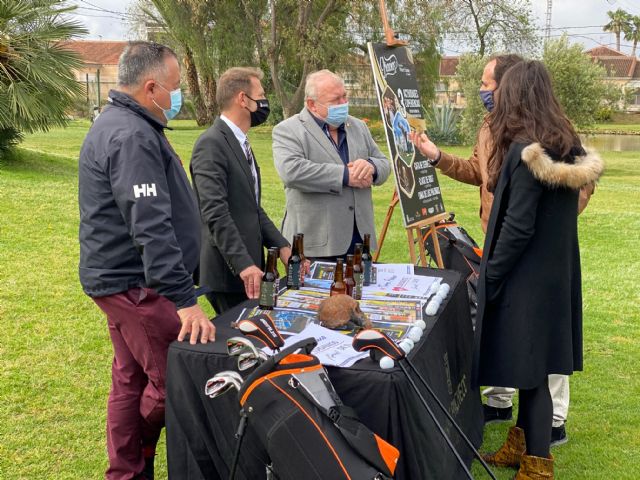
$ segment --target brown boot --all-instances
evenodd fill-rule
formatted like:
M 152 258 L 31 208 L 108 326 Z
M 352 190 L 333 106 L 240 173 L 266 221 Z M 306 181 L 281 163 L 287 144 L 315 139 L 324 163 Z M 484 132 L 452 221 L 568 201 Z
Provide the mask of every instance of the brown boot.
M 514 478 L 514 480 L 554 480 L 553 456 L 552 455 L 548 458 L 539 457 L 527 455 L 523 455 L 518 473 Z
M 509 430 L 506 442 L 494 453 L 483 455 L 483 459 L 488 463 L 496 466 L 505 467 L 519 467 L 522 458 L 526 450 L 525 443 L 525 437 L 524 432 L 521 428 L 513 426 Z

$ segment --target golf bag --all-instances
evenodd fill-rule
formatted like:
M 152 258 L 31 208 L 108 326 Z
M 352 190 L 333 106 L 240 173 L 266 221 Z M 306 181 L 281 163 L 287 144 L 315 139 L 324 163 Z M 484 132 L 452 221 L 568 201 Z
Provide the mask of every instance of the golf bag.
M 477 312 L 477 285 L 480 269 L 482 250 L 464 228 L 454 221 L 455 215 L 452 213 L 449 219 L 439 222 L 436 226 L 437 237 L 445 269 L 454 270 L 462 274 L 466 281 L 472 321 L 474 326 Z M 426 251 L 432 260 L 436 258 L 432 237 L 427 230 L 423 232 L 423 240 Z
M 272 462 L 272 468 L 278 480 L 324 480 L 328 479 L 381 480 L 393 478 L 399 454 L 397 449 L 373 433 L 359 421 L 354 411 L 342 404 L 319 360 L 310 353 L 317 344 L 314 338 L 309 338 L 284 349 L 260 365 L 245 381 L 239 393 L 240 403 L 248 419 L 248 427 L 253 429 L 264 446 Z

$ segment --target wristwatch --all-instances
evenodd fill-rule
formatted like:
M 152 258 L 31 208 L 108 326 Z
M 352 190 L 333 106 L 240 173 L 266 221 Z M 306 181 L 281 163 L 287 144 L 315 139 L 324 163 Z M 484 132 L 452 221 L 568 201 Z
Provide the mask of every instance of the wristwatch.
M 435 159 L 427 159 L 427 160 L 430 165 L 436 167 L 439 162 L 441 158 L 442 153 L 441 150 L 438 149 L 438 153 Z

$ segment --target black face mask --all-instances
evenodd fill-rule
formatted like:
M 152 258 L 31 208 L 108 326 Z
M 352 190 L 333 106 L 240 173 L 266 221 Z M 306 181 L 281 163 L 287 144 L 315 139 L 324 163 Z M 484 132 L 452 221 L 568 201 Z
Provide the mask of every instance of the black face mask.
M 250 112 L 250 116 L 251 122 L 250 126 L 253 127 L 258 126 L 264 123 L 267 119 L 270 113 L 270 108 L 268 99 L 261 99 L 255 100 L 245 93 L 246 97 L 257 103 L 257 110 Z

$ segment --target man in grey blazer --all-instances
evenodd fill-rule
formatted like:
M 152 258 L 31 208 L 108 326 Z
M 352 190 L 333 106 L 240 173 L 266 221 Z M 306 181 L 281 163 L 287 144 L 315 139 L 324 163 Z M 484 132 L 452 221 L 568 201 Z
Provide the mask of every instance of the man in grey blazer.
M 390 173 L 390 163 L 377 146 L 364 122 L 348 115 L 348 102 L 343 80 L 337 75 L 326 69 L 308 75 L 305 88 L 305 106 L 302 111 L 277 125 L 273 130 L 273 153 L 275 166 L 285 186 L 286 208 L 282 231 L 286 238 L 292 238 L 293 234 L 300 232 L 304 234 L 305 255 L 314 258 L 331 258 L 340 257 L 353 252 L 355 243 L 361 242 L 364 234 L 371 233 L 372 249 L 376 249 L 375 228 L 371 186 L 384 184 Z
M 261 191 L 260 170 L 246 135 L 250 128 L 264 122 L 269 114 L 269 104 L 261 83 L 263 73 L 257 69 L 234 67 L 225 72 L 218 81 L 216 98 L 222 112 L 212 126 L 202 134 L 194 146 L 190 168 L 204 226 L 200 262 L 200 284 L 207 286 L 214 291 L 206 296 L 218 314 L 222 313 L 249 298 L 258 298 L 264 265 L 264 247 L 280 247 L 280 259 L 286 265 L 291 252 L 289 244 L 269 218 L 260 203 Z

